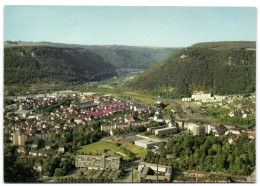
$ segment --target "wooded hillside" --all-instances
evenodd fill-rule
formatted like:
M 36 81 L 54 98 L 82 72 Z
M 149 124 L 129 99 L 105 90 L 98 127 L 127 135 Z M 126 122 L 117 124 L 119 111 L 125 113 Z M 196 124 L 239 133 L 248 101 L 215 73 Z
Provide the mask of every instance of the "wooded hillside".
M 188 96 L 195 90 L 202 90 L 216 94 L 250 93 L 255 91 L 256 81 L 256 53 L 254 49 L 256 44 L 252 42 L 228 42 L 228 46 L 224 44 L 227 42 L 218 42 L 216 43 L 197 44 L 172 55 L 167 59 L 150 68 L 130 82 L 129 85 L 133 90 L 145 90 L 152 93 L 174 97 Z
M 104 59 L 100 56 L 90 51 L 84 49 L 76 48 L 59 48 L 55 47 L 35 46 L 28 47 L 20 47 L 4 48 L 4 81 L 5 85 L 18 84 L 47 83 L 63 83 L 70 84 L 87 82 L 92 81 L 101 80 L 107 78 L 112 77 L 116 74 L 114 66 L 108 63 L 104 62 Z

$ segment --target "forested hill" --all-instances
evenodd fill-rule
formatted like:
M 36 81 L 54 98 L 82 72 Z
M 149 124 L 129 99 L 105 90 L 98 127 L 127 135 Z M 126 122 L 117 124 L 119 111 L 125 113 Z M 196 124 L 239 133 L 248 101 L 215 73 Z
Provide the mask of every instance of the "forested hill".
M 47 83 L 65 83 L 67 84 L 80 83 L 99 80 L 112 77 L 116 74 L 114 66 L 108 63 L 104 62 L 104 59 L 100 56 L 92 52 L 85 49 L 75 48 L 67 48 L 39 46 L 29 46 L 27 47 L 23 46 L 21 47 L 16 47 L 4 48 L 4 81 L 5 85 L 20 84 Z
M 170 56 L 169 58 L 164 60 L 145 71 L 140 75 L 131 81 L 128 85 L 130 87 L 134 90 L 145 90 L 148 92 L 175 97 L 189 96 L 194 90 L 201 90 L 215 94 L 223 94 L 250 93 L 255 91 L 256 81 L 256 59 L 255 42 L 212 42 L 210 43 L 202 43 L 194 45 Z
M 182 48 L 166 47 L 139 47 L 133 46 L 111 45 L 105 45 L 101 46 L 97 45 L 89 45 L 67 44 L 60 43 L 42 42 L 15 42 L 7 41 L 5 43 L 5 47 L 29 46 L 43 46 L 60 47 L 79 48 L 86 49 L 104 58 L 104 61 L 113 65 L 117 68 L 132 68 L 145 69 L 170 56 L 174 52 L 180 51 Z

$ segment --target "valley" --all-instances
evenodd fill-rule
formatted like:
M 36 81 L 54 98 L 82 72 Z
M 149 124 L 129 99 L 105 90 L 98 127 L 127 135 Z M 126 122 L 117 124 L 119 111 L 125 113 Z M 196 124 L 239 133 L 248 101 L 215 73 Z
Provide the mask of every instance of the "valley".
M 241 47 L 252 47 L 252 43 L 234 44 L 227 45 L 227 50 L 221 43 L 194 45 L 191 49 L 184 49 L 150 67 L 139 66 L 123 63 L 115 67 L 115 63 L 106 62 L 103 57 L 88 49 L 54 47 L 50 46 L 23 46 L 21 43 L 19 47 L 7 46 L 5 54 L 8 54 L 5 73 L 9 74 L 5 79 L 4 118 L 5 161 L 11 166 L 16 165 L 23 166 L 27 164 L 32 170 L 24 173 L 26 179 L 33 175 L 34 182 L 53 183 L 90 182 L 108 183 L 137 182 L 173 182 L 177 183 L 190 182 L 201 182 L 205 183 L 222 182 L 255 182 L 255 154 L 256 100 L 254 75 L 254 60 L 255 51 L 250 49 L 251 53 L 241 51 Z M 204 82 L 204 72 L 189 74 L 188 65 L 198 69 L 208 65 L 207 69 L 211 68 L 206 59 L 211 50 L 218 50 L 226 57 L 226 52 L 231 56 L 238 52 L 242 52 L 243 60 L 248 62 L 241 64 L 236 60 L 232 61 L 233 65 L 227 65 L 228 71 L 242 72 L 242 66 L 247 68 L 245 82 L 252 81 L 247 91 L 236 88 L 226 91 L 225 83 L 221 88 L 223 95 L 219 92 L 214 83 Z M 183 72 L 190 80 L 199 78 L 184 89 L 176 77 L 183 79 L 178 72 Z M 22 69 L 29 69 L 31 73 L 20 75 Z M 188 59 L 182 57 L 186 51 L 192 58 Z M 7 157 L 15 158 L 15 162 L 8 162 Z M 19 76 L 17 77 L 10 73 L 11 68 Z M 55 72 L 49 72 L 49 68 L 56 68 Z M 205 70 L 206 73 L 219 73 Z M 13 59 L 17 59 L 16 63 L 11 63 Z M 42 69 L 41 65 L 50 65 Z M 71 65 L 68 72 L 66 65 Z M 161 171 L 156 172 L 156 165 Z M 228 81 L 233 81 L 232 75 Z M 200 48 L 206 46 L 211 49 Z M 22 58 L 17 58 L 17 53 Z M 172 75 L 168 77 L 170 71 Z

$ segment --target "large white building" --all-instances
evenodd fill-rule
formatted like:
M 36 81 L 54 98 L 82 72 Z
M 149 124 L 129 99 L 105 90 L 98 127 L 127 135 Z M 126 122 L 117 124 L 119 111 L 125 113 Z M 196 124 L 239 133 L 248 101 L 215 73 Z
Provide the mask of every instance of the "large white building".
M 89 169 L 101 170 L 105 169 L 109 169 L 118 170 L 120 166 L 120 157 L 107 157 L 104 155 L 100 156 L 86 155 L 76 155 L 75 158 L 75 166 L 81 168 L 87 167 Z
M 187 130 L 191 132 L 192 133 L 194 134 L 192 135 L 200 135 L 205 133 L 209 134 L 210 132 L 214 130 L 214 127 L 208 124 L 200 124 L 192 123 L 188 123 Z
M 27 136 L 19 133 L 20 132 L 14 132 L 13 135 L 13 145 L 23 145 L 21 146 L 25 145 L 26 139 L 27 141 Z
M 173 133 L 171 134 L 177 133 L 177 127 L 165 127 L 167 128 L 155 129 L 154 131 L 155 135 L 166 134 L 168 134 Z
M 209 102 L 220 102 L 227 98 L 226 96 L 220 96 L 216 95 L 212 96 L 211 93 L 207 94 L 203 94 L 205 93 L 201 91 L 194 91 L 190 98 L 182 98 L 182 101 L 194 101 Z
M 164 142 L 158 139 L 152 138 L 145 138 L 147 139 L 138 140 L 134 142 L 136 146 L 138 146 L 146 149 L 155 147 L 156 146 L 163 145 L 164 143 Z

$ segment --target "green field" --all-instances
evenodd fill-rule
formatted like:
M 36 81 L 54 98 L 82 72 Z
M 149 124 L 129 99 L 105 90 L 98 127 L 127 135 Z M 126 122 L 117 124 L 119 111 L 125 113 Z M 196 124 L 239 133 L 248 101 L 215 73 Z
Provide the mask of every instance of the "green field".
M 130 158 L 126 155 L 124 153 L 120 147 L 120 146 L 117 146 L 116 143 L 103 141 L 104 140 L 101 140 L 99 141 L 88 145 L 82 146 L 81 145 L 77 151 L 78 153 L 82 153 L 83 152 L 87 154 L 98 155 L 100 155 L 104 153 L 104 150 L 108 150 L 122 155 L 124 160 L 129 160 Z M 133 145 L 132 143 L 124 142 L 121 146 L 133 152 L 135 155 L 136 153 L 136 157 L 141 157 L 145 155 L 146 154 L 146 150 L 145 150 Z
M 133 144 L 129 142 L 123 142 L 121 146 L 129 150 L 135 154 L 137 158 L 140 158 L 146 155 L 147 151 L 146 150 L 136 146 Z

